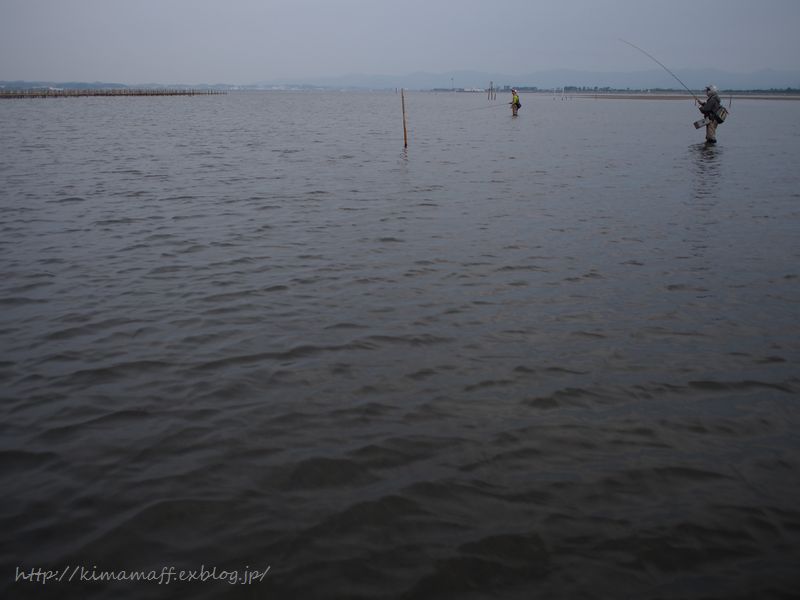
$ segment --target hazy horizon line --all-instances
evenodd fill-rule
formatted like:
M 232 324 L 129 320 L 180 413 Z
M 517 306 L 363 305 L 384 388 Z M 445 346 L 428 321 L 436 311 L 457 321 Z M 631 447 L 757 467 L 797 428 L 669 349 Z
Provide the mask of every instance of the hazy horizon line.
M 465 69 L 435 72 L 417 70 L 401 75 L 391 75 L 379 73 L 351 73 L 317 76 L 292 76 L 255 79 L 247 82 L 216 81 L 210 80 L 195 83 L 147 81 L 134 82 L 130 80 L 98 78 L 89 79 L 77 78 L 54 79 L 50 78 L 0 79 L 0 85 L 27 83 L 34 84 L 62 84 L 67 85 L 79 83 L 128 86 L 213 86 L 246 87 L 283 86 L 334 87 L 358 87 L 380 89 L 403 87 L 422 89 L 452 89 L 488 88 L 491 82 L 497 89 L 508 85 L 546 89 L 565 87 L 597 87 L 649 89 L 684 89 L 670 75 L 655 68 L 619 71 L 599 70 L 585 70 L 570 68 L 553 68 L 520 74 Z M 682 77 L 692 80 L 690 87 L 701 89 L 713 79 L 721 79 L 716 85 L 732 89 L 771 89 L 800 88 L 800 69 L 776 69 L 767 67 L 755 70 L 735 72 L 712 68 L 696 68 L 674 69 Z

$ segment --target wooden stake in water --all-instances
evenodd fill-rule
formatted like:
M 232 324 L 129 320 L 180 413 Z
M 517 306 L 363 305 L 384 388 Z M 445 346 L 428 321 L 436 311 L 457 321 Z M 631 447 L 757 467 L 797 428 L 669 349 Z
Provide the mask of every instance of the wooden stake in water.
M 402 112 L 403 120 L 404 142 L 404 147 L 408 147 L 407 136 L 406 113 L 405 106 L 404 95 L 404 91 L 401 87 L 401 98 Z

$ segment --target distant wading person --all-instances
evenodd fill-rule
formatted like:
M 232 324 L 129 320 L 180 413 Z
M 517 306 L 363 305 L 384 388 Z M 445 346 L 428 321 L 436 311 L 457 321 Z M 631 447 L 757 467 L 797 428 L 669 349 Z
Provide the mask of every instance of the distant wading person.
M 716 131 L 718 123 L 716 114 L 721 106 L 721 103 L 716 86 L 710 85 L 705 88 L 708 100 L 700 103 L 699 109 L 704 116 L 709 121 L 706 125 L 706 144 L 716 144 Z
M 518 93 L 516 89 L 512 89 L 512 102 L 511 100 L 512 115 L 515 116 L 518 114 L 518 110 L 521 106 Z

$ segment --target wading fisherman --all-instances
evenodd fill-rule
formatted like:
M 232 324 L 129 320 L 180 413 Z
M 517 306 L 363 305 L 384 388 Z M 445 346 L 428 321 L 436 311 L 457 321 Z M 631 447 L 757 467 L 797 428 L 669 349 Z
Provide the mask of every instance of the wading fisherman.
M 721 103 L 716 85 L 708 85 L 705 89 L 708 100 L 699 104 L 699 109 L 706 119 L 708 121 L 706 125 L 706 144 L 716 144 L 716 131 L 718 123 L 717 116 L 717 111 L 721 108 Z
M 521 106 L 518 93 L 516 89 L 512 89 L 512 99 L 511 103 L 512 111 L 512 115 L 517 116 L 518 110 Z

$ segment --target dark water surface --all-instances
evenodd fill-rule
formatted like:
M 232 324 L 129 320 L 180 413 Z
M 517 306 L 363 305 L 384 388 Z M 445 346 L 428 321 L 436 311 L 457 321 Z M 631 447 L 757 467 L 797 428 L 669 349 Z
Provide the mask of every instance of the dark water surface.
M 0 102 L 0 419 L 2 597 L 165 598 L 797 598 L 800 588 L 800 326 L 800 102 L 735 100 L 716 147 L 704 148 L 690 101 L 563 100 L 524 94 L 519 118 L 478 94 L 408 94 L 409 148 L 403 151 L 399 96 L 389 93 L 255 93 L 183 98 L 95 98 Z M 259 584 L 50 582 L 45 586 L 18 580 L 16 569 L 79 567 L 103 570 L 271 568 Z

